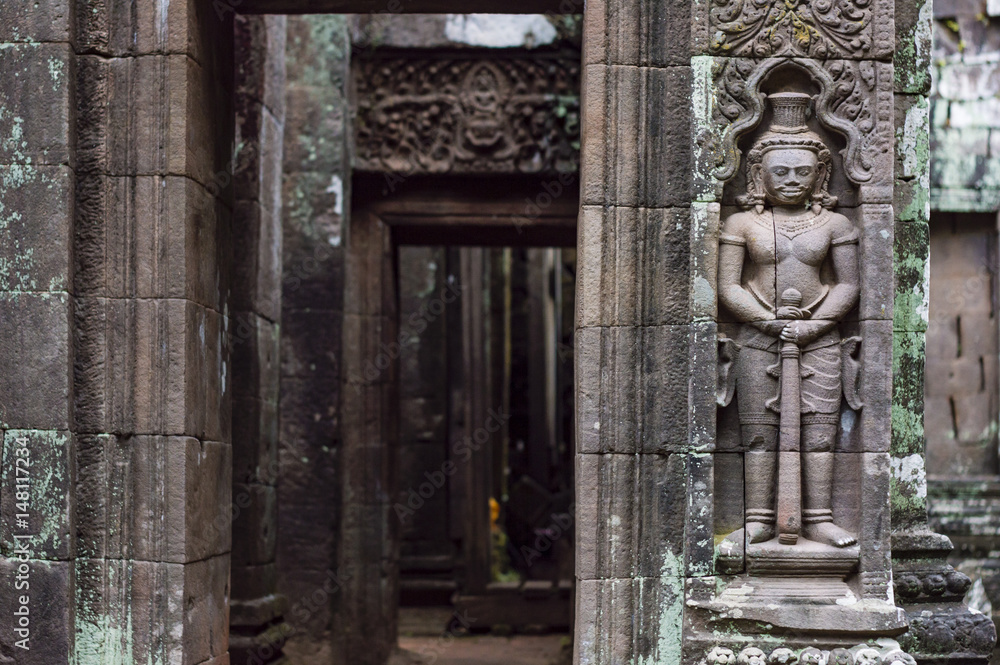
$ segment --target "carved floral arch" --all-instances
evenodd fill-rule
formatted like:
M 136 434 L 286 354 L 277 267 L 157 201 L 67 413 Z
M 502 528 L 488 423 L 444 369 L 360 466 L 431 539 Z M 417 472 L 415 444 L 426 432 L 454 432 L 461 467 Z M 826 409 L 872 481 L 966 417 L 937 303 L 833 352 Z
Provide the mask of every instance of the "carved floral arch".
M 847 177 L 856 185 L 868 183 L 873 177 L 873 160 L 865 154 L 865 136 L 872 128 L 839 116 L 834 112 L 836 103 L 842 100 L 835 78 L 821 63 L 804 58 L 771 58 L 757 63 L 743 84 L 743 94 L 738 101 L 745 105 L 730 125 L 723 130 L 718 165 L 714 173 L 715 177 L 724 182 L 733 177 L 738 170 L 742 152 L 738 146 L 739 139 L 757 127 L 764 116 L 766 94 L 761 91 L 761 87 L 773 73 L 784 67 L 792 66 L 807 74 L 820 89 L 815 102 L 816 116 L 823 126 L 838 133 L 846 139 L 846 147 L 841 151 Z

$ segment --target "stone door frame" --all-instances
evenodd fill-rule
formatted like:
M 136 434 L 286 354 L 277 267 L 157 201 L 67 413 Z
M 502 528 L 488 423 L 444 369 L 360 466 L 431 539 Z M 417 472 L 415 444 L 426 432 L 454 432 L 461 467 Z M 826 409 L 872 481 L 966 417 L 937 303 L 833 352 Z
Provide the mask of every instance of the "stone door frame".
M 562 176 L 571 182 L 566 195 L 533 215 L 525 215 L 525 193 L 541 192 L 544 183 L 559 176 L 540 176 L 534 179 L 509 179 L 521 186 L 489 193 L 473 185 L 476 177 L 406 178 L 401 192 L 383 200 L 382 196 L 396 187 L 381 187 L 395 176 L 355 174 L 351 214 L 345 238 L 342 410 L 342 522 L 337 569 L 350 572 L 339 597 L 346 654 L 369 653 L 375 645 L 395 644 L 398 591 L 398 521 L 393 510 L 397 488 L 395 461 L 398 445 L 399 371 L 397 248 L 400 244 L 433 244 L 568 245 L 575 236 L 577 205 L 575 176 Z M 477 513 L 471 509 L 465 519 L 468 533 L 490 523 L 485 502 Z M 489 405 L 477 398 L 466 405 L 466 422 L 483 421 Z M 466 570 L 473 588 L 484 590 L 486 570 Z M 470 489 L 478 482 L 485 482 L 473 469 L 465 479 Z M 476 559 L 475 542 L 467 544 L 466 555 Z

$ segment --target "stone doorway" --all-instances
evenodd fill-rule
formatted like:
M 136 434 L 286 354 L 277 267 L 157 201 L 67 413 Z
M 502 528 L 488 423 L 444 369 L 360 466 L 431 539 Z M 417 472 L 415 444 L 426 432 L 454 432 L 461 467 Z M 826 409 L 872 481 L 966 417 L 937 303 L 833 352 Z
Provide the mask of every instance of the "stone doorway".
M 376 472 L 383 487 L 397 488 L 355 508 L 372 519 L 387 519 L 382 539 L 368 541 L 368 547 L 386 547 L 384 614 L 395 626 L 396 595 L 409 607 L 451 607 L 455 617 L 476 617 L 475 626 L 440 626 L 469 630 L 566 630 L 571 626 L 572 566 L 572 303 L 577 194 L 576 178 L 468 177 L 413 178 L 389 188 L 383 175 L 355 175 L 351 241 L 345 283 L 363 279 L 371 318 L 377 307 L 379 324 L 345 325 L 344 347 L 367 350 L 358 356 L 359 367 L 347 369 L 344 415 L 360 409 L 365 423 L 380 423 L 379 463 L 369 437 L 351 444 L 357 432 L 345 421 L 345 454 L 364 455 L 363 473 L 346 473 L 345 482 L 362 484 Z M 535 192 L 561 190 L 540 214 L 524 215 L 524 200 Z M 351 403 L 351 396 L 378 393 L 379 397 Z

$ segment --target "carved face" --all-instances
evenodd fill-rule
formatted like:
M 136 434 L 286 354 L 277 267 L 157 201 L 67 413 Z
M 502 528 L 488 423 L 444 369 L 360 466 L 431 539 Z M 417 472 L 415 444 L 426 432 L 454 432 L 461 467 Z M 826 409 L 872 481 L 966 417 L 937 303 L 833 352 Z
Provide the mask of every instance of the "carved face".
M 804 205 L 809 201 L 816 188 L 817 184 L 825 174 L 825 167 L 821 165 L 814 151 L 798 148 L 772 150 L 766 153 L 760 166 L 760 175 L 767 201 L 775 205 Z

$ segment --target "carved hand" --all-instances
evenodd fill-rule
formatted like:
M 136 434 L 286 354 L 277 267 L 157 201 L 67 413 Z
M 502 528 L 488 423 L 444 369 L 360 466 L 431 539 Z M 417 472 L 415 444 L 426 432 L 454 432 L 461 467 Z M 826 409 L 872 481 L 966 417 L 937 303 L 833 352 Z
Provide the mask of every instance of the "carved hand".
M 782 306 L 777 309 L 776 315 L 776 319 L 797 320 L 809 318 L 810 314 L 808 310 L 790 306 Z
M 825 321 L 804 321 L 800 320 L 787 323 L 781 331 L 780 337 L 783 341 L 792 342 L 799 346 L 803 346 L 807 345 L 832 328 L 833 322 Z

